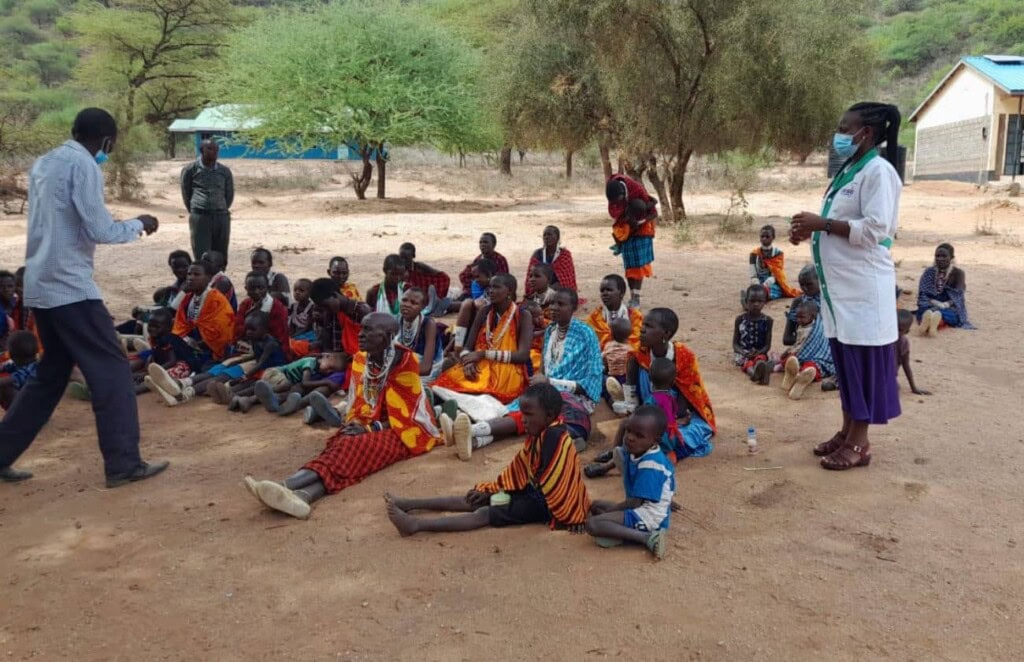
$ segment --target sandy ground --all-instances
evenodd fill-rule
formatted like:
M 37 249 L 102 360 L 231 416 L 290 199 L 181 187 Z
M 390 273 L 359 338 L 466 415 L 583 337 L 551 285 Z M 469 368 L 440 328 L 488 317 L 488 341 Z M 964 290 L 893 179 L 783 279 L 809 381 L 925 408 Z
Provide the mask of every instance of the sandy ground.
M 156 480 L 107 492 L 88 404 L 65 401 L 19 466 L 37 473 L 32 482 L 0 486 L 0 655 L 8 659 L 161 660 L 341 659 L 346 660 L 562 659 L 735 660 L 959 660 L 1020 659 L 1024 574 L 1022 525 L 1024 434 L 1013 420 L 1022 405 L 1018 315 L 1011 314 L 1024 272 L 1023 223 L 1019 208 L 966 185 L 927 183 L 905 189 L 897 253 L 900 285 L 912 290 L 937 241 L 951 241 L 969 278 L 971 315 L 980 330 L 912 339 L 917 379 L 932 397 L 903 396 L 904 416 L 873 433 L 874 461 L 870 468 L 839 474 L 822 471 L 809 449 L 832 434 L 840 419 L 838 397 L 815 390 L 802 402 L 790 402 L 777 386 L 756 388 L 729 363 L 731 325 L 757 231 L 722 236 L 713 216 L 728 208 L 728 194 L 705 187 L 686 201 L 698 220 L 693 243 L 678 245 L 669 226 L 659 232 L 655 278 L 645 289 L 644 308 L 665 304 L 680 312 L 682 337 L 698 354 L 721 427 L 712 456 L 679 466 L 679 498 L 687 510 L 673 520 L 668 559 L 658 564 L 639 548 L 599 549 L 588 539 L 535 527 L 401 539 L 386 519 L 381 497 L 385 489 L 408 495 L 457 494 L 499 471 L 519 442 L 497 443 L 462 464 L 447 448 L 393 467 L 317 505 L 309 522 L 291 520 L 260 508 L 241 486 L 242 475 L 282 478 L 319 451 L 327 432 L 257 412 L 232 415 L 206 401 L 171 411 L 147 396 L 140 399 L 145 457 L 171 459 L 172 469 Z M 382 256 L 411 238 L 425 261 L 454 273 L 474 255 L 478 233 L 494 230 L 518 277 L 548 223 L 557 223 L 576 257 L 581 290 L 594 302 L 599 278 L 621 268 L 609 252 L 608 222 L 595 176 L 567 185 L 546 166 L 518 167 L 513 182 L 447 167 L 393 165 L 389 202 L 352 200 L 342 167 L 234 163 L 240 191 L 233 228 L 232 274 L 240 284 L 249 249 L 261 244 L 275 251 L 276 267 L 292 277 L 321 275 L 331 254 L 347 255 L 362 291 L 377 280 Z M 160 233 L 135 245 L 99 248 L 96 276 L 118 318 L 169 278 L 163 261 L 171 249 L 188 246 L 187 227 L 173 182 L 181 163 L 159 163 L 147 172 L 149 202 L 114 207 L 124 215 L 143 209 L 161 218 Z M 748 195 L 756 223 L 816 207 L 825 181 L 818 168 L 770 172 L 771 189 Z M 22 263 L 25 218 L 0 219 L 0 264 L 11 269 Z M 622 484 L 611 478 L 588 483 L 594 497 L 618 498 Z M 763 452 L 749 458 L 742 442 L 748 425 L 756 425 Z M 791 279 L 809 255 L 807 248 L 786 246 Z M 609 436 L 616 425 L 602 406 L 596 427 Z M 281 190 L 278 178 L 320 188 Z M 786 304 L 774 303 L 768 312 L 781 321 Z M 599 436 L 585 460 L 609 443 Z

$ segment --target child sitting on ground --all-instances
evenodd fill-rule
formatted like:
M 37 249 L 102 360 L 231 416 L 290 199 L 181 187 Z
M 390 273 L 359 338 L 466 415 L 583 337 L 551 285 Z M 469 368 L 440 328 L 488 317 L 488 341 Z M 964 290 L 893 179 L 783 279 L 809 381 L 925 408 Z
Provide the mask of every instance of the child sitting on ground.
M 540 305 L 532 299 L 526 299 L 522 305 L 521 308 L 530 314 L 533 321 L 533 336 L 530 349 L 532 375 L 541 373 L 543 347 L 546 329 L 550 321 L 545 318 L 544 312 Z
M 318 393 L 328 397 L 342 390 L 346 380 L 347 355 L 340 353 L 328 353 L 318 357 L 308 356 L 283 366 L 267 368 L 260 379 L 254 385 L 252 396 L 240 396 L 238 407 L 243 411 L 248 411 L 258 400 L 268 412 L 285 417 L 311 405 L 310 398 L 312 394 Z M 283 402 L 279 396 L 288 393 Z
M 203 359 L 200 354 L 172 332 L 176 312 L 169 308 L 158 308 L 150 313 L 148 328 L 150 350 L 140 352 L 137 358 L 132 361 L 133 372 L 141 371 L 143 375 L 147 373 L 149 363 L 155 363 L 163 367 L 169 375 L 177 379 L 184 379 L 196 372 L 201 371 Z M 147 393 L 149 389 L 144 382 L 136 385 L 136 394 Z M 141 381 L 143 377 L 137 377 Z
M 179 379 L 172 377 L 164 367 L 156 363 L 149 364 L 146 385 L 160 395 L 168 406 L 176 406 L 193 399 L 198 395 L 209 394 L 216 404 L 228 405 L 233 410 L 240 408 L 241 403 L 235 396 L 252 394 L 255 382 L 251 378 L 258 378 L 264 369 L 285 365 L 285 355 L 282 346 L 269 332 L 269 316 L 263 311 L 257 310 L 250 313 L 245 320 L 244 338 L 250 350 L 244 354 L 237 354 L 202 373 L 190 377 Z M 230 381 L 237 382 L 232 388 L 227 385 Z
M 545 319 L 550 320 L 551 316 L 549 309 L 556 292 L 552 285 L 555 275 L 551 265 L 541 263 L 534 265 L 529 274 L 529 291 L 533 293 L 525 297 L 523 302 L 532 301 L 540 307 L 544 314 Z
M 314 319 L 313 312 L 315 305 L 310 298 L 311 280 L 304 278 L 299 278 L 293 286 L 293 301 L 288 310 L 288 320 L 289 334 L 292 339 L 312 340 L 315 336 L 315 332 L 313 328 Z
M 629 339 L 632 332 L 632 324 L 629 317 L 618 317 L 611 322 L 610 327 L 612 338 L 605 346 L 602 355 L 606 377 L 606 389 L 613 399 L 622 399 L 622 385 L 625 381 L 629 356 L 633 348 L 629 343 Z
M 750 285 L 758 285 L 763 288 L 769 301 L 781 298 L 792 298 L 799 295 L 800 291 L 790 286 L 785 273 L 784 264 L 784 253 L 773 245 L 776 235 L 775 227 L 771 225 L 764 225 L 760 231 L 760 245 L 751 251 L 749 260 L 750 268 Z
M 269 331 L 287 355 L 290 351 L 290 337 L 288 331 L 288 307 L 269 291 L 269 282 L 265 273 L 253 271 L 246 275 L 245 284 L 247 298 L 241 302 L 234 317 L 234 336 L 233 341 L 237 344 L 244 339 L 246 318 L 253 312 L 260 311 L 267 314 L 269 322 Z
M 793 344 L 781 357 L 784 373 L 782 388 L 787 391 L 789 399 L 798 400 L 802 397 L 807 386 L 812 383 L 834 375 L 835 369 L 830 346 L 825 334 L 817 303 L 812 298 L 803 298 L 797 306 L 797 322 L 796 337 Z
M 555 387 L 545 383 L 530 386 L 520 398 L 521 411 L 528 436 L 522 448 L 495 481 L 478 484 L 464 496 L 417 499 L 386 495 L 388 517 L 404 537 L 423 531 L 450 532 L 535 523 L 549 524 L 551 528 L 562 527 L 573 533 L 582 533 L 590 506 L 590 501 L 580 472 L 578 456 L 566 427 L 559 420 L 563 404 L 562 396 Z M 428 517 L 409 514 L 412 510 L 425 510 L 457 512 L 462 514 L 446 517 Z
M 764 315 L 762 311 L 767 302 L 767 295 L 763 286 L 751 284 L 746 291 L 746 311 L 735 318 L 733 339 L 734 363 L 738 366 L 754 381 L 764 385 L 768 385 L 772 369 L 768 356 L 771 345 L 773 322 L 771 317 Z
M 30 331 L 15 331 L 10 333 L 7 342 L 7 352 L 10 360 L 0 366 L 0 404 L 5 410 L 9 408 L 18 392 L 22 389 L 30 378 L 35 376 L 37 369 L 39 348 L 36 337 Z
M 917 387 L 913 374 L 910 358 L 910 343 L 908 335 L 914 321 L 914 315 L 911 311 L 900 309 L 898 312 L 898 321 L 899 337 L 897 343 L 897 350 L 899 363 L 902 368 L 910 386 L 912 393 L 919 395 L 931 395 L 931 392 Z
M 396 318 L 400 318 L 400 303 L 406 286 L 405 281 L 407 274 L 407 270 L 405 262 L 399 254 L 390 254 L 385 259 L 383 263 L 384 280 L 380 283 L 371 287 L 367 292 L 366 303 L 377 312 L 389 313 Z
M 686 400 L 675 388 L 677 370 L 674 361 L 662 357 L 653 359 L 650 369 L 651 392 L 644 400 L 643 404 L 660 408 L 669 423 L 659 441 L 663 453 L 673 464 L 687 455 L 679 426 L 686 426 L 690 421 L 689 405 Z M 584 467 L 584 475 L 589 478 L 596 478 L 606 475 L 615 465 L 614 450 L 623 446 L 628 420 L 621 422 L 616 434 L 613 450 L 598 455 L 593 462 Z
M 470 297 L 459 304 L 458 315 L 451 345 L 447 352 L 452 355 L 458 356 L 464 348 L 466 336 L 478 312 L 490 304 L 488 293 L 491 278 L 496 274 L 497 267 L 494 261 L 486 258 L 480 258 L 470 269 L 472 279 L 471 284 Z M 446 363 L 445 368 L 449 367 Z
M 229 302 L 233 310 L 237 310 L 238 303 L 232 282 L 225 272 L 227 262 L 226 257 L 223 253 L 213 250 L 205 252 L 200 259 L 211 266 L 213 274 L 210 279 L 209 286 L 222 293 Z
M 0 270 L 0 351 L 5 351 L 7 342 L 11 334 L 16 328 L 13 318 L 18 305 L 18 298 L 16 292 L 16 278 L 14 273 L 6 270 Z
M 676 489 L 674 467 L 662 451 L 659 442 L 669 425 L 662 409 L 649 405 L 643 405 L 626 421 L 623 445 L 614 449 L 614 461 L 622 470 L 626 500 L 619 502 L 597 500 L 592 504 L 586 526 L 587 530 L 601 547 L 612 547 L 627 541 L 645 545 L 659 560 L 664 558 L 666 547 L 666 533 L 669 528 L 673 497 Z

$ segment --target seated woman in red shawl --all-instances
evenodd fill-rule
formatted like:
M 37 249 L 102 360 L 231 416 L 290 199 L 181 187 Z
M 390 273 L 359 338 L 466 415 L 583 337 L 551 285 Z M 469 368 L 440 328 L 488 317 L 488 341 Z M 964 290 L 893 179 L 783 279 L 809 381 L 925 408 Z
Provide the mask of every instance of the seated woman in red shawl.
M 329 439 L 323 452 L 283 482 L 259 481 L 247 476 L 244 483 L 254 497 L 268 507 L 300 519 L 308 518 L 312 503 L 326 495 L 336 493 L 397 462 L 427 453 L 439 442 L 440 434 L 432 410 L 422 389 L 418 362 L 413 351 L 395 343 L 398 321 L 387 313 L 371 313 L 363 319 L 359 337 L 360 348 L 351 365 L 352 385 L 349 391 L 345 426 Z
M 613 253 L 622 257 L 626 277 L 631 291 L 630 308 L 637 308 L 640 304 L 640 295 L 643 279 L 653 276 L 654 242 L 657 214 L 657 200 L 650 196 L 642 184 L 624 175 L 612 175 L 606 184 L 606 194 L 609 214 L 613 220 L 612 233 L 615 243 L 612 247 Z
M 478 298 L 483 295 L 483 291 L 477 291 L 473 286 L 474 277 L 472 268 L 484 259 L 491 261 L 495 266 L 494 274 L 505 273 L 510 273 L 507 259 L 495 250 L 496 244 L 496 236 L 492 233 L 486 232 L 481 235 L 479 242 L 480 254 L 460 272 L 459 277 L 462 293 L 459 300 L 472 299 Z M 453 310 L 449 312 L 457 312 Z
M 405 282 L 410 287 L 418 287 L 428 294 L 429 301 L 431 288 L 439 299 L 447 297 L 450 284 L 450 278 L 447 274 L 424 263 L 416 261 L 416 248 L 414 244 L 407 242 L 401 245 L 398 254 L 405 261 L 407 272 Z
M 544 230 L 542 235 L 543 245 L 533 253 L 530 259 L 527 271 L 524 296 L 531 297 L 534 293 L 530 276 L 534 266 L 540 264 L 548 265 L 554 273 L 554 281 L 548 284 L 550 288 L 561 287 L 577 290 L 575 266 L 571 252 L 567 249 L 560 247 L 560 230 L 555 226 L 547 226 Z

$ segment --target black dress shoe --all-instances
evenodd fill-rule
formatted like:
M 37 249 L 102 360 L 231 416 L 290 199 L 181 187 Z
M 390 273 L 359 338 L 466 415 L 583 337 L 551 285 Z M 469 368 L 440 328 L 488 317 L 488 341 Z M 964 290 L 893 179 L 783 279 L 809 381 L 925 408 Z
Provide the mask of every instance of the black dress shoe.
M 169 465 L 169 461 L 160 461 L 162 462 L 149 463 L 143 462 L 130 473 L 125 474 L 106 477 L 106 488 L 115 488 L 133 482 L 141 481 L 154 476 L 164 471 Z
M 18 470 L 9 466 L 0 468 L 0 481 L 5 482 L 20 482 L 32 478 L 33 476 L 32 472 Z

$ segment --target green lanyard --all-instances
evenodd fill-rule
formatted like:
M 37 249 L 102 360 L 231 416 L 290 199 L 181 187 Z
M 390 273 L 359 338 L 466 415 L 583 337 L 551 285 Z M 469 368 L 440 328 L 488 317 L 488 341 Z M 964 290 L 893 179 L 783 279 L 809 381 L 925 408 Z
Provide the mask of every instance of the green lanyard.
M 832 181 L 824 199 L 821 216 L 827 219 L 834 200 L 839 191 L 854 180 L 856 176 L 870 161 L 878 156 L 877 149 L 871 149 L 857 161 L 848 167 L 843 168 Z M 826 303 L 834 325 L 835 317 L 833 306 L 823 268 L 820 253 L 820 245 L 821 231 L 814 231 L 812 235 L 811 243 L 814 265 L 818 276 L 822 297 Z M 887 237 L 886 241 L 891 245 L 891 241 Z

